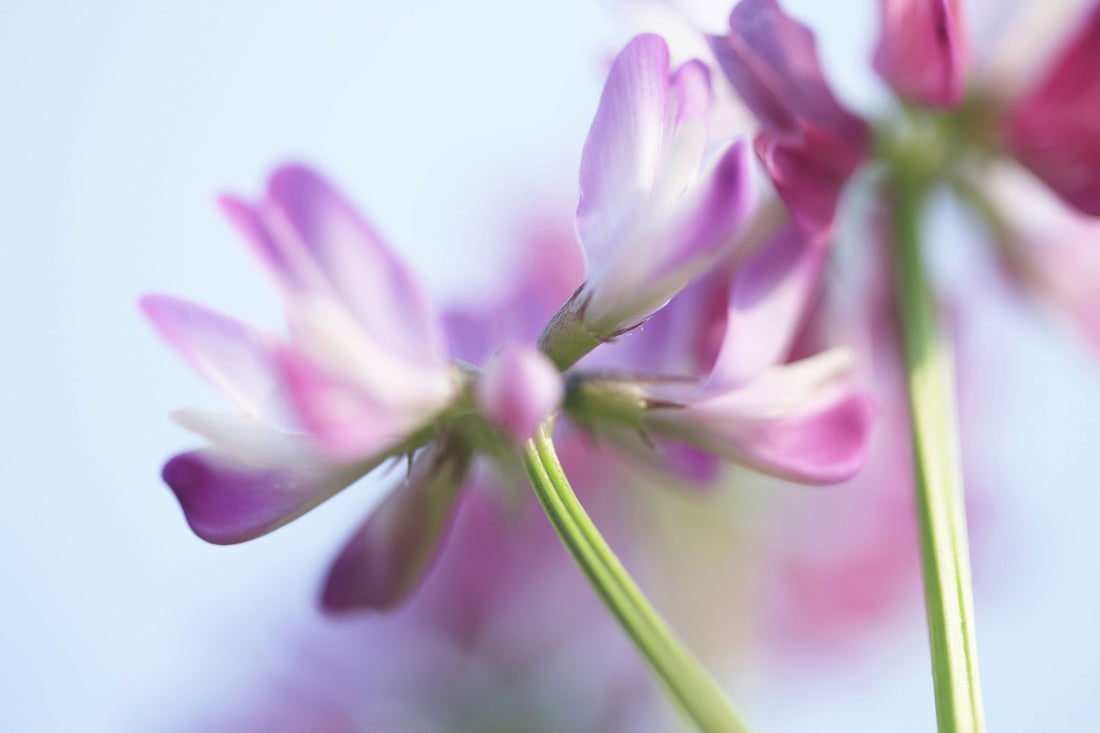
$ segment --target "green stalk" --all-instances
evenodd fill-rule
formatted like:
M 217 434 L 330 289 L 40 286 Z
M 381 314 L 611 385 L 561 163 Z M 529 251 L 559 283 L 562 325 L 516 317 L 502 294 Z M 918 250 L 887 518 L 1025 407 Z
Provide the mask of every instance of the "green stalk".
M 552 424 L 548 423 L 527 443 L 524 457 L 525 467 L 540 502 L 563 543 L 601 598 L 622 626 L 681 710 L 699 729 L 708 733 L 743 733 L 747 730 L 721 689 L 692 654 L 667 626 L 636 585 L 590 519 L 574 493 L 558 460 L 551 437 Z
M 955 374 L 951 346 L 939 323 L 937 309 L 920 254 L 919 223 L 924 193 L 922 186 L 901 181 L 894 200 L 895 276 L 900 326 L 906 367 L 912 424 L 921 551 L 938 728 L 941 733 L 971 733 L 985 730 L 975 640 L 971 578 L 954 387 Z

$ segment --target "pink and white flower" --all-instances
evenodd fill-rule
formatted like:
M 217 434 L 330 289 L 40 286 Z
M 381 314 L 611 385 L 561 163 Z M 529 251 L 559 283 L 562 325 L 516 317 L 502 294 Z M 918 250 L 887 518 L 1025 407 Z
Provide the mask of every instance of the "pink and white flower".
M 711 103 L 710 76 L 702 62 L 690 61 L 670 73 L 668 48 L 661 37 L 645 33 L 633 39 L 614 61 L 584 148 L 580 173 L 580 200 L 577 211 L 577 229 L 587 256 L 588 278 L 574 300 L 585 328 L 603 340 L 633 326 L 657 310 L 712 263 L 731 242 L 750 200 L 747 160 L 741 143 L 721 147 L 704 167 L 707 149 L 707 118 Z

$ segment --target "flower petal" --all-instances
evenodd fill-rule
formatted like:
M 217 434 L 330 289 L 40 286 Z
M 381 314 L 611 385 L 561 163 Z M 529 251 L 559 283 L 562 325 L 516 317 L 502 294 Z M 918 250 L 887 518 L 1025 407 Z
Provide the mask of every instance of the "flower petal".
M 1004 131 L 1007 147 L 1017 158 L 1072 206 L 1089 215 L 1100 216 L 1100 73 L 1100 6 L 1094 6 L 1082 20 L 1076 32 L 1036 85 L 1016 102 L 1005 119 Z
M 277 241 L 299 241 L 311 255 L 332 289 L 366 330 L 404 358 L 428 364 L 440 360 L 442 335 L 437 316 L 400 260 L 390 251 L 381 238 L 346 200 L 326 181 L 308 168 L 292 165 L 278 169 L 270 179 L 268 193 L 270 209 L 267 218 L 269 230 Z
M 865 462 L 875 407 L 870 397 L 847 389 L 843 379 L 851 364 L 851 354 L 841 348 L 797 363 L 772 368 L 748 385 L 726 391 L 701 390 L 686 406 L 653 409 L 646 415 L 650 428 L 756 470 L 793 481 L 818 484 L 836 483 L 852 477 Z
M 615 254 L 615 245 L 634 220 L 653 187 L 659 164 L 665 125 L 669 80 L 669 62 L 667 46 L 659 36 L 644 33 L 631 40 L 615 59 L 604 87 L 596 114 L 583 149 L 580 172 L 580 199 L 577 211 L 577 226 L 592 268 L 598 269 Z
M 874 68 L 899 94 L 926 105 L 943 108 L 952 107 L 962 101 L 965 91 L 965 36 L 961 0 L 880 0 L 882 26 L 874 57 Z
M 217 544 L 233 544 L 256 538 L 285 524 L 313 508 L 365 474 L 372 465 L 339 466 L 318 462 L 306 462 L 274 468 L 257 468 L 218 450 L 207 449 L 180 454 L 168 461 L 163 470 L 163 478 L 175 494 L 193 531 L 204 540 Z
M 430 419 L 429 415 L 407 410 L 406 406 L 385 401 L 375 393 L 364 390 L 361 385 L 325 371 L 299 353 L 283 348 L 274 357 L 293 409 L 300 422 L 305 425 L 327 456 L 339 460 L 349 460 L 383 453 L 396 447 Z
M 322 596 L 322 606 L 331 611 L 342 611 L 365 607 L 380 609 L 392 608 L 406 598 L 427 574 L 452 523 L 458 490 L 466 473 L 470 456 L 468 450 L 438 442 L 428 447 L 416 460 L 406 481 L 391 493 L 356 532 L 338 556 L 331 569 Z
M 533 437 L 539 426 L 561 402 L 564 387 L 561 374 L 547 357 L 533 347 L 510 345 L 504 347 L 490 362 L 478 387 L 478 400 L 485 415 L 511 438 L 515 443 L 520 444 Z
M 763 128 L 755 143 L 757 153 L 807 239 L 818 244 L 829 241 L 841 187 L 864 159 L 870 140 L 868 125 L 839 105 L 825 81 L 817 62 L 814 38 L 809 29 L 785 15 L 775 0 L 742 0 L 731 13 L 729 35 L 709 38 L 718 64 L 759 120 Z
M 185 358 L 197 372 L 221 390 L 238 406 L 254 418 L 283 425 L 287 422 L 287 409 L 271 362 L 279 341 L 273 336 L 226 316 L 185 300 L 163 295 L 147 295 L 139 301 L 142 309 L 158 330 Z
M 808 244 L 793 227 L 788 226 L 737 271 L 730 289 L 725 335 L 708 382 L 708 389 L 730 388 L 748 382 L 768 368 L 782 363 L 787 357 L 800 327 L 805 321 L 809 307 L 820 288 L 827 250 Z

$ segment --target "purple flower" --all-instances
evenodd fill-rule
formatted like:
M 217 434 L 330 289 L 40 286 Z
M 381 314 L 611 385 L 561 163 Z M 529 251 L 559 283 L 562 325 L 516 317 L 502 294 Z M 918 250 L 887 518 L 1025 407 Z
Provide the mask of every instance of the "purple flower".
M 1013 103 L 1003 123 L 1005 142 L 1010 152 L 1071 205 L 1089 215 L 1100 216 L 1100 74 L 1100 4 L 1094 4 L 1038 82 Z
M 962 101 L 965 91 L 966 41 L 961 0 L 880 0 L 881 30 L 874 56 L 874 68 L 899 94 L 927 106 L 943 108 L 953 107 Z
M 408 593 L 425 569 L 448 523 L 453 500 L 470 459 L 471 447 L 438 421 L 462 397 L 463 373 L 443 358 L 441 323 L 403 266 L 371 228 L 330 185 L 303 167 L 286 167 L 273 174 L 265 199 L 255 206 L 227 197 L 222 207 L 276 279 L 286 306 L 291 334 L 289 343 L 196 305 L 166 296 L 146 296 L 141 305 L 156 327 L 194 368 L 228 396 L 242 414 L 227 415 L 191 410 L 175 413 L 175 421 L 210 440 L 211 447 L 179 455 L 167 462 L 162 475 L 176 495 L 193 530 L 203 539 L 220 544 L 246 541 L 273 530 L 312 509 L 386 460 L 423 448 L 413 462 L 409 476 L 353 538 L 335 564 L 324 598 L 328 606 L 391 605 Z
M 840 106 L 829 89 L 817 62 L 814 38 L 809 29 L 785 15 L 775 0 L 744 0 L 732 10 L 728 35 L 709 38 L 718 64 L 762 125 L 754 141 L 755 151 L 803 235 L 814 245 L 831 241 L 838 201 L 844 184 L 866 158 L 871 134 L 865 122 Z
M 721 148 L 701 170 L 707 147 L 707 118 L 711 104 L 710 76 L 704 64 L 692 60 L 670 73 L 667 45 L 658 35 L 639 35 L 626 46 L 613 63 L 582 155 L 577 229 L 588 259 L 588 278 L 575 300 L 585 328 L 602 340 L 631 327 L 665 305 L 669 299 L 716 260 L 736 231 L 748 204 L 750 190 L 746 157 L 740 142 Z

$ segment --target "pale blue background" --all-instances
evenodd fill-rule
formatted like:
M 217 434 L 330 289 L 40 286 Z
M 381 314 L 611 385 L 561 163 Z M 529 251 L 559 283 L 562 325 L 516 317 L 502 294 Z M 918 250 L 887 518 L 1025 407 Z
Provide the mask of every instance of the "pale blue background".
M 598 96 L 602 64 L 629 33 L 605 8 L 584 2 L 227 3 L 5 2 L 0 7 L 0 221 L 2 225 L 0 407 L 0 729 L 15 731 L 164 731 L 223 702 L 271 657 L 279 631 L 311 610 L 318 570 L 372 497 L 370 489 L 351 492 L 280 532 L 241 547 L 215 548 L 192 537 L 157 473 L 164 457 L 196 441 L 167 422 L 167 411 L 185 405 L 217 405 L 216 396 L 174 359 L 139 318 L 133 302 L 145 290 L 176 292 L 263 323 L 277 324 L 279 310 L 268 285 L 212 205 L 212 194 L 226 186 L 253 195 L 272 164 L 289 157 L 317 162 L 362 204 L 440 298 L 495 276 L 490 265 L 537 193 L 569 210 L 580 147 Z M 996 731 L 1100 729 L 1094 694 L 1100 678 L 1100 546 L 1094 534 L 1100 507 L 1096 474 L 1100 373 L 1091 353 L 1022 311 L 989 306 L 972 315 L 968 331 L 984 369 L 978 376 L 997 395 L 987 433 L 968 436 L 968 447 L 980 449 L 994 502 L 977 570 L 979 637 L 989 728 Z M 933 727 L 923 615 L 916 609 L 846 654 L 778 667 L 767 663 L 735 693 L 759 731 L 927 731 Z M 787 5 L 819 26 L 828 70 L 848 99 L 864 105 L 883 99 L 865 66 L 874 25 L 873 2 L 817 3 L 805 0 Z

